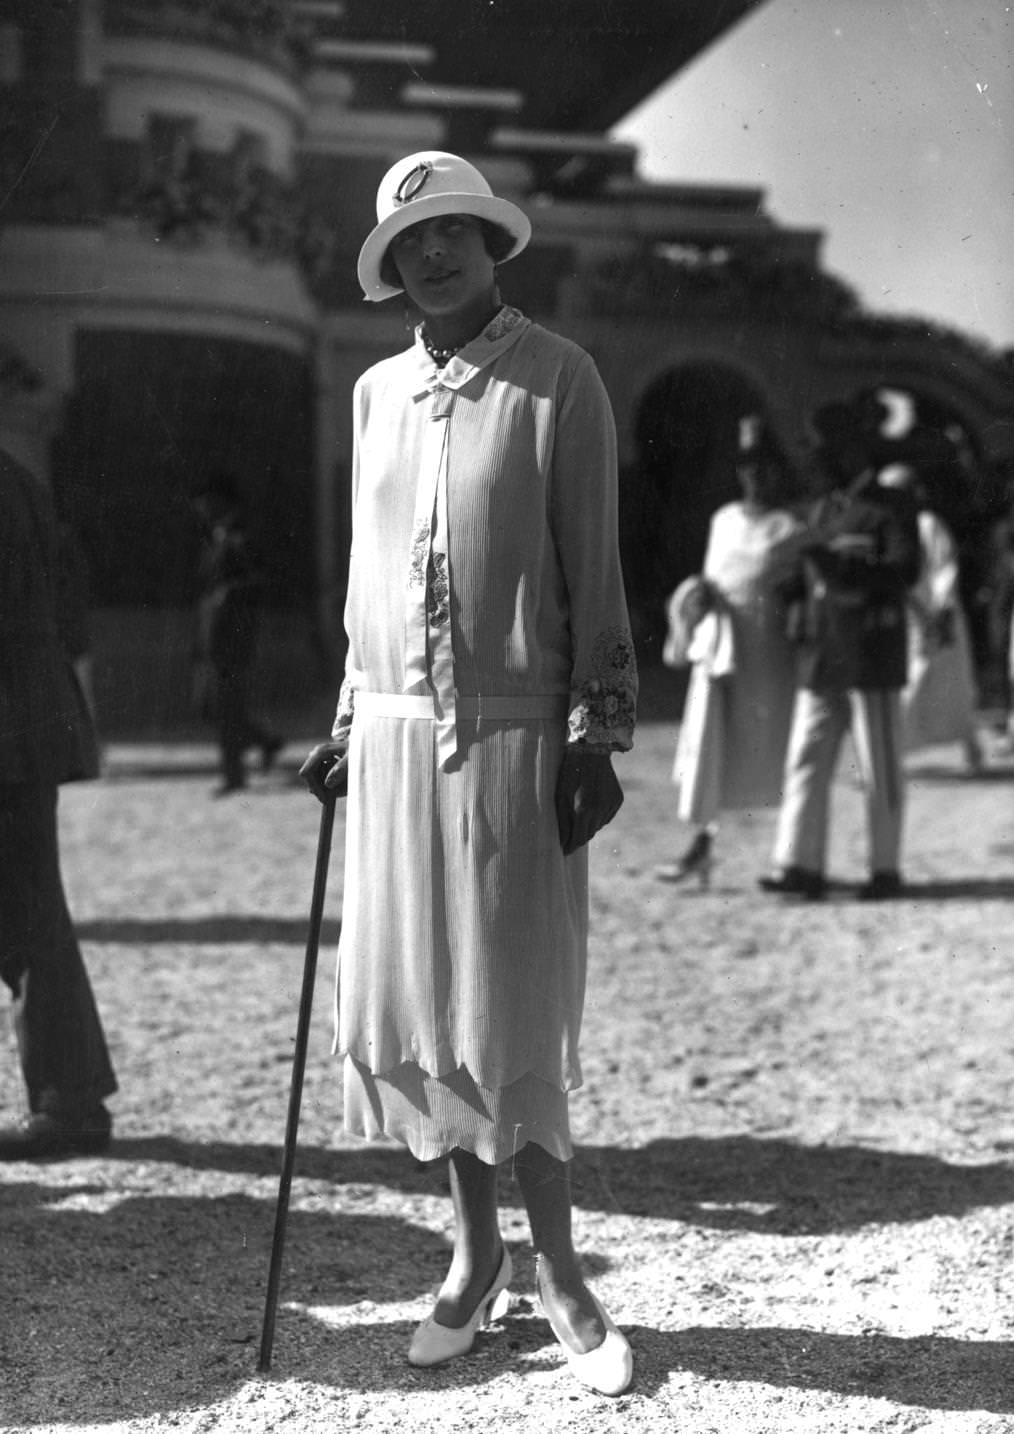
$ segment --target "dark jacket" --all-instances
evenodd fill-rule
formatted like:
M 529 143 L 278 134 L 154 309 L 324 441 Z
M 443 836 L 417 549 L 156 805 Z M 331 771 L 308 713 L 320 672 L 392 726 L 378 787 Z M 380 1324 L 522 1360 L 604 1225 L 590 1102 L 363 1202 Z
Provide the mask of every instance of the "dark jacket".
M 198 610 L 198 656 L 207 660 L 221 673 L 238 673 L 247 669 L 253 661 L 258 628 L 262 578 L 258 564 L 245 533 L 239 527 L 220 525 L 211 535 L 201 562 L 202 589 Z
M 57 531 L 50 498 L 43 484 L 0 449 L 0 783 L 33 783 L 49 785 L 98 774 L 96 741 L 88 711 L 69 658 L 60 641 L 56 618 Z
M 812 690 L 870 690 L 903 688 L 907 675 L 906 595 L 919 576 L 920 548 L 915 504 L 908 493 L 880 485 L 871 471 L 817 502 L 809 513 L 809 537 L 804 546 L 799 590 L 803 600 L 799 685 Z

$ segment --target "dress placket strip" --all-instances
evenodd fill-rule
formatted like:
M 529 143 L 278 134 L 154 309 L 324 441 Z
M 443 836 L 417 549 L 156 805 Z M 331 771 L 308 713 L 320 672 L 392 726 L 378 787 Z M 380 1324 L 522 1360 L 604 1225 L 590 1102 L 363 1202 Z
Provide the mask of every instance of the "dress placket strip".
M 429 574 L 432 558 L 432 546 L 437 484 L 442 462 L 446 433 L 445 417 L 436 401 L 441 391 L 435 390 L 429 397 L 431 420 L 424 429 L 418 477 L 406 595 L 404 693 L 418 691 L 429 677 L 427 599 Z
M 434 420 L 439 419 L 443 436 L 438 463 L 427 592 L 428 628 L 430 647 L 430 676 L 434 691 L 438 763 L 442 768 L 457 751 L 455 679 L 450 617 L 451 583 L 448 549 L 448 510 L 447 487 L 449 448 L 449 422 L 454 399 L 453 392 L 441 389 L 434 394 Z

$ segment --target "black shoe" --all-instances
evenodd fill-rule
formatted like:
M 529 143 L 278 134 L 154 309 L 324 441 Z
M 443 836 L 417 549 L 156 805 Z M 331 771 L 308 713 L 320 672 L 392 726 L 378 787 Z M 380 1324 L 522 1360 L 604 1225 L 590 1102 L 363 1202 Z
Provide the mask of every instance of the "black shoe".
M 761 877 L 758 882 L 759 887 L 764 891 L 776 894 L 798 896 L 808 900 L 820 900 L 826 895 L 826 881 L 823 874 L 794 866 L 788 866 L 779 872 Z
M 112 1121 L 110 1115 L 103 1105 L 99 1106 L 80 1117 L 65 1119 L 42 1112 L 29 1115 L 15 1125 L 0 1128 L 0 1160 L 26 1160 L 102 1153 L 110 1146 Z
M 897 871 L 874 872 L 869 881 L 860 887 L 858 894 L 859 900 L 874 901 L 896 899 L 903 895 L 904 888 L 902 878 Z
M 691 876 L 696 876 L 702 889 L 708 888 L 714 859 L 711 833 L 706 830 L 701 830 L 696 834 L 688 847 L 674 863 L 656 867 L 655 874 L 657 879 L 672 883 L 681 883 Z

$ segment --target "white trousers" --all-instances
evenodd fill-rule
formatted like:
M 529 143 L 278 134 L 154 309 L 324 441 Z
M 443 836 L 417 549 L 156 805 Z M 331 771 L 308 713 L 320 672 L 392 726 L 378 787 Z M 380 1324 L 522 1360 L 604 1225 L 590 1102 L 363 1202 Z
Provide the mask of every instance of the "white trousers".
M 772 858 L 775 868 L 798 867 L 813 873 L 825 872 L 831 787 L 842 739 L 851 730 L 866 799 L 871 872 L 895 872 L 899 870 L 905 783 L 901 763 L 901 716 L 899 691 L 892 689 L 822 692 L 800 689 L 796 693 L 785 768 L 783 793 Z

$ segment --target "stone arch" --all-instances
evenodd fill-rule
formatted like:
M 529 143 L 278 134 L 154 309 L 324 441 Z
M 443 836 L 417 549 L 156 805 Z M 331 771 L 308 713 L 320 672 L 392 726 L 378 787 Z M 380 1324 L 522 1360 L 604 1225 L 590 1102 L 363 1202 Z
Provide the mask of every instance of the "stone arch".
M 855 391 L 885 388 L 913 393 L 928 407 L 944 410 L 968 432 L 982 461 L 988 462 L 1010 461 L 1014 453 L 1014 412 L 1010 380 L 994 365 L 988 366 L 962 350 L 950 347 L 940 341 L 909 339 L 895 341 L 887 350 L 858 340 L 846 347 L 840 343 L 827 347 L 828 369 L 835 391 L 850 397 Z

